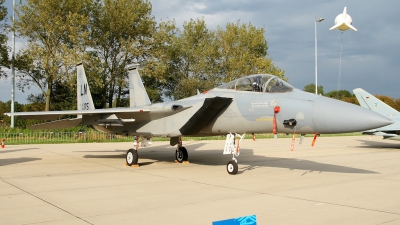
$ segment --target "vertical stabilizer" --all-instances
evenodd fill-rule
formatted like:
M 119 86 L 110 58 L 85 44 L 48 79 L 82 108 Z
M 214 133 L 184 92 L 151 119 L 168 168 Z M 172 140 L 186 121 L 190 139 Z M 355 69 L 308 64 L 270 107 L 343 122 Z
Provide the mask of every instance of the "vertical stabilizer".
M 77 109 L 80 110 L 90 110 L 95 109 L 90 90 L 85 73 L 82 62 L 81 62 L 77 64 Z
M 369 109 L 380 114 L 389 118 L 398 117 L 400 116 L 400 113 L 395 109 L 391 107 L 374 96 L 364 90 L 360 88 L 358 88 L 353 90 L 354 93 L 361 106 L 365 108 Z
M 143 105 L 147 105 L 151 104 L 151 103 L 146 91 L 140 76 L 138 72 L 138 65 L 140 64 L 133 64 L 128 66 L 129 76 L 129 85 L 130 103 L 130 107 L 134 107 Z

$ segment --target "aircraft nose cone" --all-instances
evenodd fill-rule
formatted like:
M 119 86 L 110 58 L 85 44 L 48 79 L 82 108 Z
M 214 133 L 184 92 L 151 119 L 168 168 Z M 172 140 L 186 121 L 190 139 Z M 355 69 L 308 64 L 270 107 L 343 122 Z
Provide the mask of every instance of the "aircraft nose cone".
M 314 101 L 313 110 L 313 121 L 316 132 L 321 134 L 326 133 L 343 133 L 350 132 L 363 131 L 372 129 L 388 125 L 393 123 L 393 121 L 379 114 L 372 111 L 353 104 L 348 103 L 320 96 Z

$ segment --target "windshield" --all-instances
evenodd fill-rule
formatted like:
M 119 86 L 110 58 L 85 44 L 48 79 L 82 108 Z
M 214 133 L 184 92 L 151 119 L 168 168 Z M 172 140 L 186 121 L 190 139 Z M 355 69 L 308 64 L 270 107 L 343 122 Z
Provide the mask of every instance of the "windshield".
M 230 82 L 222 85 L 217 88 L 222 89 L 230 89 L 240 91 L 264 92 L 277 93 L 289 92 L 293 90 L 293 88 L 291 85 L 277 77 L 267 74 L 255 74 L 257 75 L 252 75 L 240 78 Z

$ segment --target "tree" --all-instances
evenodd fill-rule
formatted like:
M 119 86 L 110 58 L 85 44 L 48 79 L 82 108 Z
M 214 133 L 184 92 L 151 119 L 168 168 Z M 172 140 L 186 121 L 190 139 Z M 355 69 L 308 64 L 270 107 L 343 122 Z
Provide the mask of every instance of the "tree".
M 1 23 L 0 26 L 0 74 L 0 78 L 2 77 L 6 77 L 6 73 L 2 70 L 2 66 L 9 67 L 10 64 L 8 52 L 9 49 L 7 45 L 7 41 L 8 39 L 6 34 L 8 30 L 8 27 L 4 24 Z M 7 8 L 3 5 L 5 1 L 6 0 L 0 0 L 0 22 L 2 21 L 6 22 Z
M 82 55 L 85 49 L 85 41 L 87 25 L 89 20 L 88 16 L 92 2 L 91 0 L 65 0 L 61 1 L 45 0 L 26 0 L 26 5 L 18 5 L 16 13 L 19 19 L 15 21 L 15 29 L 21 36 L 28 39 L 28 47 L 18 54 L 20 63 L 17 65 L 18 71 L 17 75 L 20 79 L 18 86 L 23 90 L 25 86 L 37 85 L 41 90 L 46 99 L 45 111 L 49 110 L 53 86 L 57 82 L 61 81 L 66 81 L 71 78 L 70 73 L 78 59 L 82 58 Z
M 2 125 L 6 127 L 10 125 L 11 123 L 11 117 L 3 115 L 5 114 L 3 113 L 10 112 L 11 110 L 11 99 L 10 101 L 4 102 L 0 101 L 0 119 L 4 121 L 3 122 Z M 26 127 L 27 121 L 18 117 L 16 117 L 15 120 L 15 127 L 22 127 L 22 128 Z M 14 106 L 15 112 L 23 112 L 24 110 L 24 105 L 17 102 L 14 102 Z
M 149 51 L 149 55 L 146 60 L 147 61 L 142 62 L 142 68 L 141 72 L 142 78 L 151 102 L 163 102 L 162 96 L 172 97 L 171 92 L 176 89 L 177 82 L 179 81 L 176 71 L 178 71 L 181 65 L 180 54 L 180 46 L 178 41 L 179 37 L 179 31 L 175 24 L 174 20 L 167 21 L 158 23 L 151 39 L 150 38 L 148 43 Z
M 399 108 L 398 107 L 396 103 L 396 100 L 387 96 L 383 95 L 375 95 L 376 99 L 377 98 L 391 107 L 397 109 L 395 108 Z
M 268 46 L 264 36 L 264 29 L 256 27 L 250 24 L 232 23 L 228 23 L 224 29 L 220 27 L 215 31 L 209 30 L 206 25 L 203 19 L 198 19 L 185 22 L 183 27 L 183 31 L 177 33 L 176 38 L 170 38 L 170 44 L 164 49 L 168 51 L 167 57 L 170 61 L 166 66 L 169 73 L 164 89 L 166 90 L 165 95 L 173 99 L 179 99 L 190 96 L 196 93 L 196 89 L 203 91 L 237 78 L 256 73 L 269 73 L 284 78 L 284 71 L 274 66 L 267 53 Z
M 309 84 L 305 86 L 304 85 L 303 91 L 305 91 L 311 93 L 315 93 L 315 85 L 316 84 L 313 83 Z M 323 86 L 318 86 L 318 94 L 324 95 L 324 93 Z
M 114 95 L 117 97 L 116 106 L 121 106 L 124 88 L 127 88 L 127 73 L 125 68 L 128 64 L 136 62 L 143 63 L 150 54 L 148 44 L 155 29 L 156 24 L 151 13 L 152 8 L 150 2 L 146 0 L 104 0 L 103 2 L 97 1 L 93 8 L 91 16 L 90 31 L 90 53 L 88 76 L 92 79 L 91 83 L 94 96 L 100 97 L 99 103 L 103 109 L 107 106 L 112 108 Z
M 218 54 L 217 64 L 219 76 L 222 82 L 228 82 L 246 75 L 261 73 L 265 73 L 272 74 L 285 79 L 284 76 L 284 71 L 275 66 L 272 62 L 272 59 L 268 58 L 268 45 L 264 35 L 265 31 L 264 28 L 257 28 L 250 23 L 248 24 L 242 24 L 239 22 L 235 23 L 228 23 L 224 29 L 220 27 L 217 28 L 216 41 L 214 44 L 215 48 Z
M 211 88 L 215 82 L 215 72 L 213 73 L 214 66 L 215 68 L 217 58 L 213 55 L 212 48 L 213 48 L 212 43 L 215 42 L 214 37 L 214 32 L 208 30 L 204 20 L 199 19 L 195 20 L 191 19 L 189 22 L 185 22 L 183 26 L 183 32 L 176 38 L 172 39 L 171 48 L 167 49 L 171 55 L 172 63 L 167 64 L 170 68 L 170 74 L 167 74 L 167 81 L 165 87 L 165 95 L 173 99 L 179 99 L 190 96 L 195 94 L 197 89 L 204 90 Z
M 354 104 L 359 105 L 359 103 L 357 99 L 354 94 L 353 94 L 346 90 L 338 90 L 340 91 L 335 90 L 330 92 L 329 92 L 324 95 L 327 97 L 328 97 L 336 99 L 350 103 Z
M 325 94 L 326 97 L 334 98 L 340 100 L 347 97 L 351 97 L 353 96 L 349 91 L 345 90 L 338 90 L 340 91 L 335 90 L 333 91 L 331 91 Z
M 398 99 L 395 99 L 395 109 L 398 111 L 400 111 L 400 98 L 396 98 Z

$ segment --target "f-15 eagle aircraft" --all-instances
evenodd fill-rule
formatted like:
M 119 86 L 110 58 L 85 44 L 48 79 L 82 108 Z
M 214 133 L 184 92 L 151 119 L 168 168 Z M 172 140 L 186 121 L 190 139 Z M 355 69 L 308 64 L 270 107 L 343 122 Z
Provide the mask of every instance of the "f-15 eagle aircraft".
M 92 126 L 98 130 L 114 134 L 135 136 L 134 148 L 127 151 L 126 161 L 129 166 L 137 164 L 138 158 L 139 137 L 142 137 L 142 146 L 146 146 L 153 136 L 169 137 L 171 146 L 177 145 L 175 156 L 178 162 L 188 161 L 188 153 L 181 140 L 181 136 L 201 136 L 228 135 L 223 154 L 232 154 L 232 159 L 227 164 L 227 170 L 230 175 L 238 172 L 237 158 L 239 154 L 239 144 L 245 133 L 275 133 L 322 134 L 340 133 L 360 131 L 384 126 L 393 123 L 388 118 L 361 107 L 299 90 L 277 77 L 269 74 L 258 74 L 242 77 L 203 93 L 187 98 L 171 102 L 151 104 L 137 69 L 137 65 L 129 66 L 129 79 L 130 107 L 122 108 L 95 109 L 82 63 L 77 65 L 77 87 L 78 110 L 67 111 L 23 112 L 14 113 L 15 116 L 28 119 L 54 120 L 63 115 L 78 115 L 77 119 L 58 120 L 33 126 L 32 129 L 43 129 L 71 127 L 81 124 Z
M 393 108 L 388 105 L 369 93 L 364 90 L 360 88 L 357 88 L 352 91 L 355 95 L 361 106 L 365 108 L 378 113 L 386 117 L 391 119 L 394 123 L 390 125 L 383 127 L 371 130 L 364 131 L 363 134 L 379 136 L 383 136 L 384 139 L 396 140 L 400 140 L 400 112 Z

